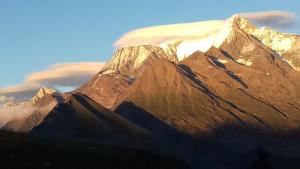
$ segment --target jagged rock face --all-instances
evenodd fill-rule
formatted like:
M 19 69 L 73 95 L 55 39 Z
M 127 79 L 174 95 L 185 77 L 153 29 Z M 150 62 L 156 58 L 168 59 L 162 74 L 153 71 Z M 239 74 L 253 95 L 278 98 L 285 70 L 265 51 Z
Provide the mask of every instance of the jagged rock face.
M 32 100 L 34 103 L 38 102 L 38 100 L 42 98 L 46 95 L 51 95 L 57 92 L 55 91 L 57 90 L 55 90 L 51 88 L 44 87 L 40 89 L 37 93 L 32 99 Z
M 175 46 L 168 44 L 170 50 L 165 51 L 160 47 L 148 45 L 136 46 L 125 47 L 120 49 L 115 53 L 113 57 L 92 80 L 87 83 L 74 91 L 73 93 L 81 93 L 91 98 L 100 104 L 112 110 L 121 103 L 125 91 L 139 75 L 143 70 L 148 61 L 153 57 L 165 58 L 172 61 L 177 62 L 177 59 L 175 51 Z
M 110 61 L 106 64 L 102 70 L 102 74 L 107 74 L 115 72 L 120 72 L 125 75 L 130 76 L 133 70 L 140 67 L 147 58 L 152 55 L 155 54 L 158 56 L 169 59 L 170 60 L 176 62 L 178 58 L 174 54 L 170 48 L 170 51 L 166 52 L 161 48 L 156 46 L 147 45 L 143 45 L 141 46 L 135 46 L 125 47 L 118 50 L 114 55 L 111 61 Z
M 249 91 L 256 94 L 264 99 L 269 98 L 270 100 L 279 102 L 283 103 L 283 99 L 287 102 L 291 101 L 295 103 L 299 99 L 299 95 L 297 93 L 298 84 L 294 82 L 299 80 L 299 78 L 291 78 L 290 74 L 294 74 L 294 70 L 290 66 L 280 55 L 269 48 L 252 36 L 248 34 L 239 26 L 239 22 L 240 18 L 237 18 L 236 25 L 230 34 L 230 35 L 219 48 L 220 49 L 214 50 L 222 54 L 225 59 L 227 56 L 227 60 L 232 60 L 225 64 L 227 69 L 233 72 L 241 78 L 247 85 Z M 217 52 L 209 51 L 206 53 L 213 56 Z M 247 27 L 249 31 L 254 28 L 251 25 Z M 241 67 L 234 63 L 234 62 L 244 66 Z
M 18 116 L 7 122 L 1 129 L 4 130 L 16 132 L 26 133 L 30 132 L 33 128 L 41 124 L 52 109 L 59 103 L 63 102 L 64 99 L 62 95 L 58 93 L 53 89 L 47 88 L 44 88 L 46 87 L 40 89 L 34 97 L 29 101 L 16 104 L 15 104 L 11 107 L 17 110 L 24 110 L 26 115 L 18 117 Z
M 283 57 L 283 59 L 291 65 L 295 70 L 299 71 L 299 59 L 300 61 L 299 52 L 299 48 L 300 40 L 299 36 L 290 34 L 281 33 L 269 28 L 264 27 L 260 28 L 258 28 L 254 25 L 249 22 L 249 21 L 238 16 L 234 16 L 227 22 L 231 27 L 231 32 L 227 38 L 226 39 L 227 42 L 231 40 L 236 36 L 232 35 L 237 32 L 244 32 L 248 37 L 249 38 L 255 38 L 261 43 L 275 52 L 280 56 L 277 57 Z M 243 45 L 245 49 L 243 50 L 246 51 L 251 52 L 252 49 L 253 51 L 253 46 L 251 46 Z M 250 65 L 251 63 L 243 60 L 239 60 L 242 62 Z M 243 38 L 239 40 L 243 41 L 245 43 Z
M 299 53 L 300 45 L 300 37 L 296 35 L 282 33 L 272 29 L 266 27 L 258 28 L 253 25 L 248 21 L 242 18 L 238 17 L 236 19 L 237 26 L 247 33 L 248 34 L 253 36 L 259 40 L 262 43 L 268 47 L 276 52 L 286 60 L 295 70 L 300 71 L 300 56 L 299 58 L 300 51 Z
M 299 52 L 299 48 L 300 40 L 299 36 L 289 34 L 281 33 L 266 27 L 259 28 L 252 24 L 247 20 L 235 15 L 226 21 L 223 26 L 218 33 L 214 33 L 205 38 L 196 39 L 190 42 L 183 40 L 176 42 L 170 42 L 170 44 L 174 44 L 172 47 L 172 51 L 176 51 L 178 56 L 179 60 L 186 57 L 182 57 L 182 52 L 189 51 L 188 53 L 192 54 L 191 49 L 189 48 L 193 48 L 195 53 L 198 50 L 204 52 L 206 52 L 208 48 L 205 46 L 210 45 L 218 48 L 224 43 L 230 41 L 234 37 L 233 33 L 237 31 L 242 32 L 262 43 L 265 47 L 269 48 L 275 52 L 287 62 L 296 70 L 299 71 L 299 59 L 300 61 Z M 242 59 L 238 61 L 244 64 L 251 65 L 251 62 Z M 254 46 L 245 46 L 245 51 L 250 50 Z M 160 45 L 166 50 L 170 50 L 168 45 Z M 198 49 L 194 47 L 198 45 Z M 166 41 L 165 44 L 169 44 Z
M 142 65 L 134 69 L 130 70 L 130 75 L 125 75 L 128 74 L 120 71 L 118 72 L 113 72 L 106 74 L 104 68 L 100 73 L 93 77 L 93 79 L 84 85 L 75 90 L 73 93 L 81 93 L 89 97 L 94 100 L 98 103 L 102 105 L 111 110 L 114 110 L 124 99 L 128 92 L 127 91 L 128 89 L 140 75 L 142 75 L 146 68 L 147 69 L 148 65 L 151 65 L 153 61 L 159 58 L 163 58 L 156 54 L 152 53 L 144 60 Z
M 169 56 L 175 56 L 177 57 L 173 58 L 169 60 L 176 62 L 175 61 L 179 60 L 179 59 L 177 55 L 177 50 L 178 46 L 183 42 L 181 41 L 176 41 L 174 42 L 167 42 L 163 44 L 160 44 L 160 47 L 163 48 L 164 52 Z
M 24 101 L 22 102 L 18 102 L 16 101 L 12 98 L 5 97 L 6 99 L 6 104 L 3 105 L 3 108 L 10 107 L 27 107 L 34 106 L 40 104 L 40 102 L 45 102 L 42 100 L 43 101 L 39 101 L 48 95 L 58 96 L 59 94 L 55 91 L 57 90 L 50 88 L 44 87 L 40 89 L 39 90 L 35 96 L 34 96 L 29 100 Z M 4 95 L 3 98 L 4 100 Z
M 299 53 L 300 49 L 300 36 L 296 35 L 293 35 L 293 36 L 295 40 L 290 50 L 284 52 L 282 55 L 286 60 L 289 64 L 293 66 L 295 70 L 300 71 L 300 51 Z

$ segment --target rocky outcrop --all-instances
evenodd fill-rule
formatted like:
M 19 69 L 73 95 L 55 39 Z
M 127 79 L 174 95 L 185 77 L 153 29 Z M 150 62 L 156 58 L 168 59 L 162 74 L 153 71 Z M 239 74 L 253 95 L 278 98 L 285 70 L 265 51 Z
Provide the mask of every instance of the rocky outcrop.
M 169 51 L 165 52 L 161 47 L 148 45 L 142 45 L 140 46 L 131 46 L 122 48 L 117 50 L 110 61 L 104 66 L 102 70 L 102 74 L 108 74 L 113 73 L 120 72 L 124 75 L 130 76 L 133 70 L 138 68 L 142 65 L 143 65 L 144 61 L 152 55 L 154 54 L 160 57 L 176 62 L 177 58 L 175 54 L 174 56 L 174 51 L 170 49 Z
M 56 90 L 51 88 L 43 87 L 42 87 L 31 100 L 34 102 L 32 103 L 37 103 L 39 100 L 47 95 L 51 95 L 56 93 Z

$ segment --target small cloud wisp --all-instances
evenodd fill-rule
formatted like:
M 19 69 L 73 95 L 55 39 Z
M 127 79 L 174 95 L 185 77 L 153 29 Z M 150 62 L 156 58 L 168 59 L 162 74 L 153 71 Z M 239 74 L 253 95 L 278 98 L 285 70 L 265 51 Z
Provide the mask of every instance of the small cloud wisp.
M 295 27 L 293 26 L 297 25 L 297 17 L 295 13 L 293 13 L 286 11 L 275 10 L 273 11 L 267 11 L 257 12 L 243 13 L 237 14 L 244 18 L 248 19 L 256 24 L 257 24 L 260 26 L 265 26 L 277 28 L 286 28 Z

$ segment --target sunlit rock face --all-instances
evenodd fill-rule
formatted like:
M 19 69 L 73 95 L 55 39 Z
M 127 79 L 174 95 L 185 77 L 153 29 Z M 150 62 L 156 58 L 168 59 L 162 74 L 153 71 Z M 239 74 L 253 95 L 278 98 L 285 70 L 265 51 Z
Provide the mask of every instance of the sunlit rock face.
M 270 28 L 264 27 L 259 28 L 253 25 L 248 21 L 244 19 L 239 17 L 238 20 L 239 23 L 245 23 L 243 24 L 238 24 L 240 28 L 250 35 L 254 36 L 256 38 L 262 43 L 276 52 L 281 56 L 282 56 L 284 60 L 288 62 L 295 70 L 300 71 L 300 51 L 299 53 L 300 45 L 300 37 L 296 35 L 284 33 L 279 32 Z
M 37 93 L 32 99 L 33 102 L 35 103 L 46 95 L 51 95 L 57 92 L 55 91 L 57 90 L 50 88 L 44 87 L 40 89 Z
M 102 75 L 103 74 L 109 74 L 115 72 L 121 72 L 126 75 L 130 76 L 131 72 L 135 69 L 140 67 L 144 62 L 146 59 L 153 55 L 159 56 L 167 59 L 171 61 L 177 62 L 177 59 L 176 54 L 173 49 L 172 51 L 172 47 L 171 45 L 168 51 L 164 51 L 161 47 L 149 45 L 141 45 L 139 46 L 130 46 L 119 49 L 117 51 L 114 55 L 112 59 L 104 66 Z

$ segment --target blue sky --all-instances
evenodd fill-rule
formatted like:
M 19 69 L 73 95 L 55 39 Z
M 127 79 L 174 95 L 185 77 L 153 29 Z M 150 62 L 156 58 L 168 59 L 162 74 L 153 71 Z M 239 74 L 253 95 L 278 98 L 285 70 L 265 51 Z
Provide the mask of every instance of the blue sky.
M 72 62 L 91 61 L 96 62 L 105 61 L 110 58 L 114 50 L 112 44 L 123 34 L 135 28 L 157 25 L 216 19 L 224 19 L 235 13 L 264 11 L 269 10 L 283 10 L 295 13 L 300 17 L 300 1 L 290 0 L 251 0 L 247 1 L 219 0 L 202 1 L 198 0 L 187 0 L 183 1 L 169 0 L 149 0 L 145 1 L 137 0 L 128 0 L 124 1 L 116 0 L 103 1 L 97 0 L 0 0 L 0 56 L 1 60 L 0 65 L 0 87 L 8 86 L 14 84 L 21 83 L 29 73 L 42 70 L 53 64 L 68 62 Z M 297 29 L 286 30 L 295 33 L 300 33 Z

